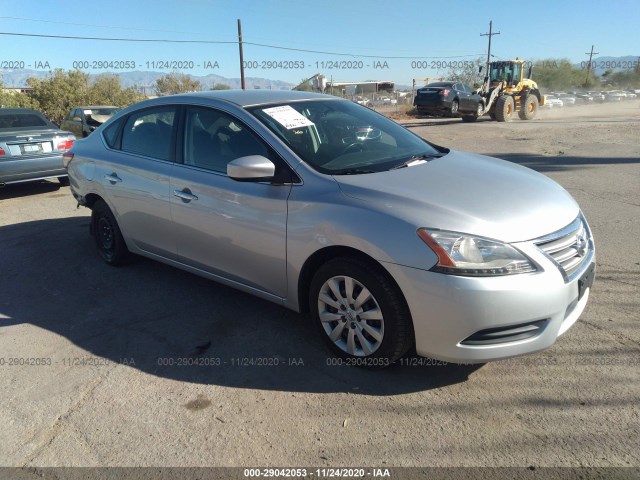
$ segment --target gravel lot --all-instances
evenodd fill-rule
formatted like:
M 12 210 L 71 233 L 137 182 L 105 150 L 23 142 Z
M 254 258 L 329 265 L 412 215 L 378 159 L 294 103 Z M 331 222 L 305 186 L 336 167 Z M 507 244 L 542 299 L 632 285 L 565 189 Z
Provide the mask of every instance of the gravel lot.
M 77 209 L 68 189 L 52 182 L 8 186 L 0 191 L 0 380 L 2 387 L 0 415 L 0 465 L 16 467 L 73 466 L 535 466 L 639 467 L 640 411 L 640 144 L 640 101 L 542 111 L 540 120 L 502 124 L 482 119 L 471 125 L 456 119 L 413 119 L 400 122 L 438 144 L 504 158 L 539 170 L 567 188 L 584 210 L 596 237 L 598 268 L 591 301 L 581 320 L 550 349 L 540 354 L 473 367 L 433 365 L 400 366 L 377 372 L 332 365 L 327 349 L 302 317 L 285 309 L 206 280 L 145 259 L 123 268 L 108 267 L 98 258 L 88 233 L 89 210 Z

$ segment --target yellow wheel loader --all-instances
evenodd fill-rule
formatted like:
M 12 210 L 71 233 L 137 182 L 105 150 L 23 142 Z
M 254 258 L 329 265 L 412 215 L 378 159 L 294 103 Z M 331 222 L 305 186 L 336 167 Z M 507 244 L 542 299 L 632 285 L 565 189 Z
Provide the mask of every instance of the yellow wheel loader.
M 502 122 L 507 122 L 512 120 L 516 111 L 521 120 L 529 120 L 535 117 L 540 106 L 544 105 L 545 98 L 540 92 L 536 83 L 531 78 L 532 66 L 528 66 L 528 72 L 525 77 L 526 62 L 517 58 L 513 61 L 496 61 L 488 63 L 488 70 L 483 83 L 477 92 L 483 99 L 484 108 L 481 115 L 489 113 L 492 119 Z

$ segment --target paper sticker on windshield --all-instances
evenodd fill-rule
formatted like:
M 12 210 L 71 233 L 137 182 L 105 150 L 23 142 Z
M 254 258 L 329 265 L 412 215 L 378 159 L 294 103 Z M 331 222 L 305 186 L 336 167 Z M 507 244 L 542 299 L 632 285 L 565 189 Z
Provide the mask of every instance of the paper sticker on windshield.
M 92 110 L 85 110 L 82 112 L 86 115 L 90 115 L 92 114 Z
M 287 129 L 291 129 L 314 125 L 311 121 L 290 106 L 286 105 L 284 106 L 275 107 L 264 109 L 263 111 Z

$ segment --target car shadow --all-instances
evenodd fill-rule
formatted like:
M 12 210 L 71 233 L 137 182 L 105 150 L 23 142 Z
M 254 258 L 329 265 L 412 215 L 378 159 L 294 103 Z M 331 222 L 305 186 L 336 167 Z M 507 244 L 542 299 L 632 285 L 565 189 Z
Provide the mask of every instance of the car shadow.
M 51 179 L 51 181 L 47 180 L 42 180 L 19 183 L 5 185 L 4 187 L 0 187 L 0 200 L 29 196 L 47 193 L 59 190 L 63 187 L 57 179 Z
M 486 155 L 495 157 L 525 166 L 539 172 L 553 172 L 587 168 L 603 165 L 618 164 L 633 164 L 640 163 L 640 157 L 589 157 L 565 155 L 545 155 L 522 153 L 487 153 Z
M 406 121 L 398 121 L 399 124 L 407 128 L 426 127 L 448 126 L 453 125 L 464 125 L 468 124 L 461 119 L 463 118 L 455 117 L 456 118 L 448 117 L 415 117 L 420 120 Z M 488 116 L 484 116 L 477 119 L 474 123 L 493 122 L 493 120 Z
M 34 221 L 0 227 L 1 270 L 0 335 L 13 326 L 29 324 L 66 338 L 63 348 L 51 355 L 54 365 L 64 361 L 120 364 L 155 376 L 181 381 L 245 388 L 299 392 L 343 392 L 372 395 L 395 395 L 438 388 L 466 381 L 479 366 L 452 365 L 411 357 L 384 370 L 370 370 L 344 365 L 328 351 L 316 331 L 305 317 L 280 306 L 151 260 L 140 258 L 125 267 L 110 267 L 100 260 L 89 235 L 89 216 Z M 33 355 L 29 344 L 23 344 L 23 357 Z

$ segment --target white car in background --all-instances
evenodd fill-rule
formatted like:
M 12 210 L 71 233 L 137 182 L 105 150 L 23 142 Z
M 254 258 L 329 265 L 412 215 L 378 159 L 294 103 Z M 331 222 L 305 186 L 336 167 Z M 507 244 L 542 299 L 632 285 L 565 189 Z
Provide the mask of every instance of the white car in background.
M 562 107 L 564 106 L 564 102 L 557 97 L 553 95 L 545 95 L 545 101 L 543 106 L 550 109 L 555 107 L 557 108 Z
M 564 106 L 575 106 L 576 102 L 576 97 L 573 95 L 568 94 L 568 93 L 561 92 L 556 94 L 557 98 L 563 102 Z

